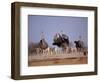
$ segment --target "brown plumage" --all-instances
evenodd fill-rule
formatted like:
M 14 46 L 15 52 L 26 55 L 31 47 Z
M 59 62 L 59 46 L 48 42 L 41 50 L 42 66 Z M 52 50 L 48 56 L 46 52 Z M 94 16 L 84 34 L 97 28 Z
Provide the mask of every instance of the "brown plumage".
M 40 51 L 41 53 L 44 49 L 48 48 L 48 43 L 44 40 L 46 39 L 41 39 L 40 42 L 36 43 L 30 43 L 28 48 L 28 52 L 31 53 L 36 53 L 36 50 L 37 48 L 41 50 Z

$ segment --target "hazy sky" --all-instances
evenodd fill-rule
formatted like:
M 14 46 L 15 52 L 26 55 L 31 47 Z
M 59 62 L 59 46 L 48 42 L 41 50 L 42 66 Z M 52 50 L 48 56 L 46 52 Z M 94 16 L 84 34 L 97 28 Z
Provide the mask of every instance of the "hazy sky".
M 57 33 L 61 33 L 62 30 L 63 32 L 64 33 L 69 36 L 70 41 L 72 42 L 79 39 L 79 36 L 81 36 L 83 41 L 84 41 L 85 45 L 87 45 L 88 38 L 87 33 L 88 35 L 88 18 L 86 17 L 71 17 L 67 16 L 69 17 L 65 16 L 42 16 L 36 15 L 38 16 L 33 15 L 29 15 L 28 18 L 28 40 L 29 44 L 31 42 L 38 42 L 40 41 L 42 32 L 44 33 L 45 39 L 48 43 L 51 47 L 52 46 L 53 40 L 54 35 Z

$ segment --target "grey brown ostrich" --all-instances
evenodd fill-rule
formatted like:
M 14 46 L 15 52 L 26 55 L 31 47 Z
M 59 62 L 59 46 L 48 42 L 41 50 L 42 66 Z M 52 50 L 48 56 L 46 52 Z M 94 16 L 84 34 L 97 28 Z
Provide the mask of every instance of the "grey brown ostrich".
M 38 51 L 38 52 L 42 53 L 44 49 L 45 50 L 47 47 L 48 49 L 48 44 L 45 39 L 43 33 L 43 31 L 41 35 L 41 40 L 39 42 L 35 43 L 31 43 L 30 42 L 29 47 L 28 49 L 29 53 L 33 54 L 31 53 L 37 53 L 37 49 Z
M 37 43 L 30 43 L 28 49 L 29 54 L 36 53 L 37 53 L 37 49 L 38 51 L 38 52 L 42 53 L 44 49 L 45 50 L 47 47 L 48 49 L 48 45 L 46 41 L 44 40 L 46 39 L 41 39 L 43 40 L 39 40 L 41 41 Z

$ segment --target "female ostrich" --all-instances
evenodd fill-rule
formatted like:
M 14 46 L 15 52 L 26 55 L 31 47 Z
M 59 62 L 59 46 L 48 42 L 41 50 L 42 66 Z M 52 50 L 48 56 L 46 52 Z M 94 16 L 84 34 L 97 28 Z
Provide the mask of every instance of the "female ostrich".
M 33 43 L 29 44 L 29 48 L 28 49 L 29 53 L 33 54 L 31 53 L 37 53 L 37 49 L 39 53 L 40 52 L 44 52 L 42 51 L 48 48 L 48 44 L 44 38 L 43 32 L 42 31 L 42 36 L 40 41 L 36 43 Z

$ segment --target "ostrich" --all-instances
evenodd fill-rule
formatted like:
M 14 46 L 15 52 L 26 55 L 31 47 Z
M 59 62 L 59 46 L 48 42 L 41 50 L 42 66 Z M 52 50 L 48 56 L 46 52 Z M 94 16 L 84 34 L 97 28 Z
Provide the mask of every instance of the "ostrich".
M 84 45 L 83 41 L 77 40 L 79 41 L 74 41 L 77 51 L 78 52 L 82 52 L 85 56 L 88 52 L 87 49 Z
M 44 50 L 48 48 L 48 45 L 46 41 L 44 40 L 46 39 L 43 39 L 41 40 L 37 43 L 30 43 L 28 49 L 29 54 L 36 53 L 36 54 L 41 53 L 43 53 L 43 49 Z
M 44 50 L 48 48 L 48 43 L 46 41 L 44 37 L 43 32 L 42 31 L 41 40 L 39 42 L 36 43 L 31 43 L 29 44 L 28 52 L 32 54 L 32 53 L 37 53 L 38 54 L 40 52 L 40 53 L 43 53 L 43 50 Z M 37 52 L 38 52 L 38 53 Z
M 58 32 L 54 37 L 53 41 L 53 45 L 55 45 L 60 48 L 62 48 L 62 50 L 70 49 L 69 48 L 69 37 L 68 36 L 64 34 L 60 35 Z

